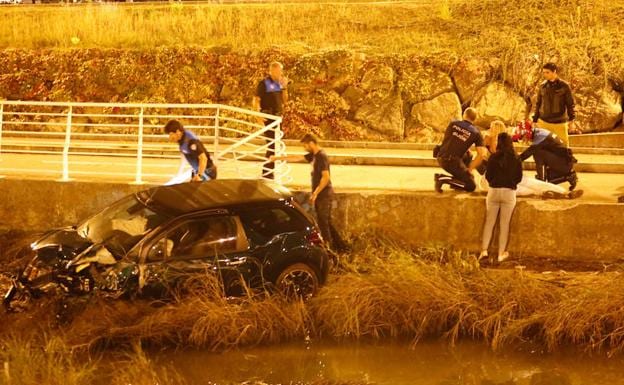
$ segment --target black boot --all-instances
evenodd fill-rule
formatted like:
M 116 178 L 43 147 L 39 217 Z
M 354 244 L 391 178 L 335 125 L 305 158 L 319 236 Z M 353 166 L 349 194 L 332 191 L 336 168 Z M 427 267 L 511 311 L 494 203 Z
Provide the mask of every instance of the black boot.
M 576 187 L 578 182 L 578 178 L 576 172 L 573 171 L 568 177 L 567 180 L 570 184 L 569 190 L 571 191 L 575 190 Z
M 434 176 L 434 180 L 435 182 L 434 187 L 436 192 L 441 193 L 443 192 L 442 187 L 444 183 L 440 178 L 444 175 L 441 174 L 435 174 Z
M 568 198 L 571 199 L 576 199 L 582 197 L 584 193 L 584 190 L 580 189 L 578 190 L 570 191 L 568 194 Z

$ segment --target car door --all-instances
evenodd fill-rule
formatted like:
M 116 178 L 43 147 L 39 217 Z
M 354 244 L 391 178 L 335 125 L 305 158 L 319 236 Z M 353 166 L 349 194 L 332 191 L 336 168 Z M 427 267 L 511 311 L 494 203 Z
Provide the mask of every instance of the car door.
M 283 268 L 298 261 L 305 260 L 308 254 L 306 238 L 306 228 L 314 225 L 306 222 L 294 208 L 285 204 L 280 205 L 242 209 L 237 212 L 244 226 L 253 254 L 262 263 L 264 279 L 274 280 Z
M 249 243 L 238 216 L 228 214 L 218 213 L 193 217 L 179 221 L 167 230 L 156 236 L 144 248 L 140 265 L 139 286 L 143 292 L 158 295 L 175 287 L 188 278 L 196 279 L 205 277 L 208 281 L 210 275 L 217 277 L 223 282 L 226 288 L 234 277 L 241 276 L 245 277 L 252 272 L 248 263 L 249 253 Z

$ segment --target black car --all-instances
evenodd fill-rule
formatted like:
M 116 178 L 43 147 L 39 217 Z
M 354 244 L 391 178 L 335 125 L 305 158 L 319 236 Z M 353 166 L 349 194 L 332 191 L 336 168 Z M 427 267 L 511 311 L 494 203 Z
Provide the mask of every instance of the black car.
M 274 288 L 305 298 L 312 296 L 326 280 L 329 268 L 328 254 L 315 222 L 294 200 L 290 191 L 276 184 L 253 180 L 216 180 L 200 183 L 188 183 L 145 190 L 123 198 L 77 226 L 49 231 L 31 245 L 33 256 L 31 261 L 12 281 L 12 285 L 5 295 L 4 302 L 8 307 L 17 298 L 36 296 L 52 290 L 61 290 L 69 294 L 79 295 L 97 291 L 117 295 L 158 295 L 174 286 L 179 279 L 194 273 L 213 272 L 221 281 L 226 295 L 235 295 L 249 288 Z

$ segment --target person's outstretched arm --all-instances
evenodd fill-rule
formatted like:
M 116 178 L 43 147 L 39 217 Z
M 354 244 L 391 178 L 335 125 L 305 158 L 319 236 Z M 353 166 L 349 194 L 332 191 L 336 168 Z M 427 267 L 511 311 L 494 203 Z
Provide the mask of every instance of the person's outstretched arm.
M 286 155 L 282 156 L 272 156 L 268 159 L 272 162 L 279 161 L 296 162 L 300 162 L 307 161 L 306 157 L 303 155 Z
M 469 169 L 471 172 L 480 166 L 483 161 L 484 158 L 485 160 L 486 152 L 486 148 L 482 146 L 478 146 L 477 148 L 476 146 L 477 155 L 475 159 L 470 163 Z
M 520 156 L 520 160 L 523 161 L 524 161 L 531 157 L 536 152 L 537 148 L 537 146 L 535 145 L 530 145 Z
M 193 177 L 193 181 L 201 181 L 207 167 L 208 159 L 205 153 L 201 153 L 198 157 L 198 169 L 197 174 Z

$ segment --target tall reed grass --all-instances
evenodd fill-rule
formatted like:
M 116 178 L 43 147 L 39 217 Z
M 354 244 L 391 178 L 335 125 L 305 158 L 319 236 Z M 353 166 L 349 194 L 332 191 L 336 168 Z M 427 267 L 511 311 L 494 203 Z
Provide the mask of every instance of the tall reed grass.
M 624 348 L 624 284 L 619 271 L 600 273 L 569 273 L 562 276 L 534 273 L 521 270 L 481 269 L 472 256 L 434 251 L 427 253 L 378 246 L 358 252 L 342 271 L 331 275 L 329 282 L 316 297 L 306 303 L 288 301 L 278 296 L 261 295 L 234 299 L 224 298 L 216 280 L 209 276 L 196 278 L 184 294 L 169 302 L 127 301 L 92 298 L 35 301 L 29 313 L 0 315 L 0 339 L 13 335 L 16 330 L 30 337 L 45 334 L 57 336 L 74 349 L 99 349 L 110 346 L 132 346 L 137 343 L 150 346 L 191 346 L 219 351 L 246 345 L 270 344 L 299 339 L 407 339 L 415 343 L 424 338 L 443 338 L 452 344 L 461 339 L 481 340 L 495 350 L 529 341 L 553 352 L 563 346 L 573 346 L 583 350 L 619 354 Z

